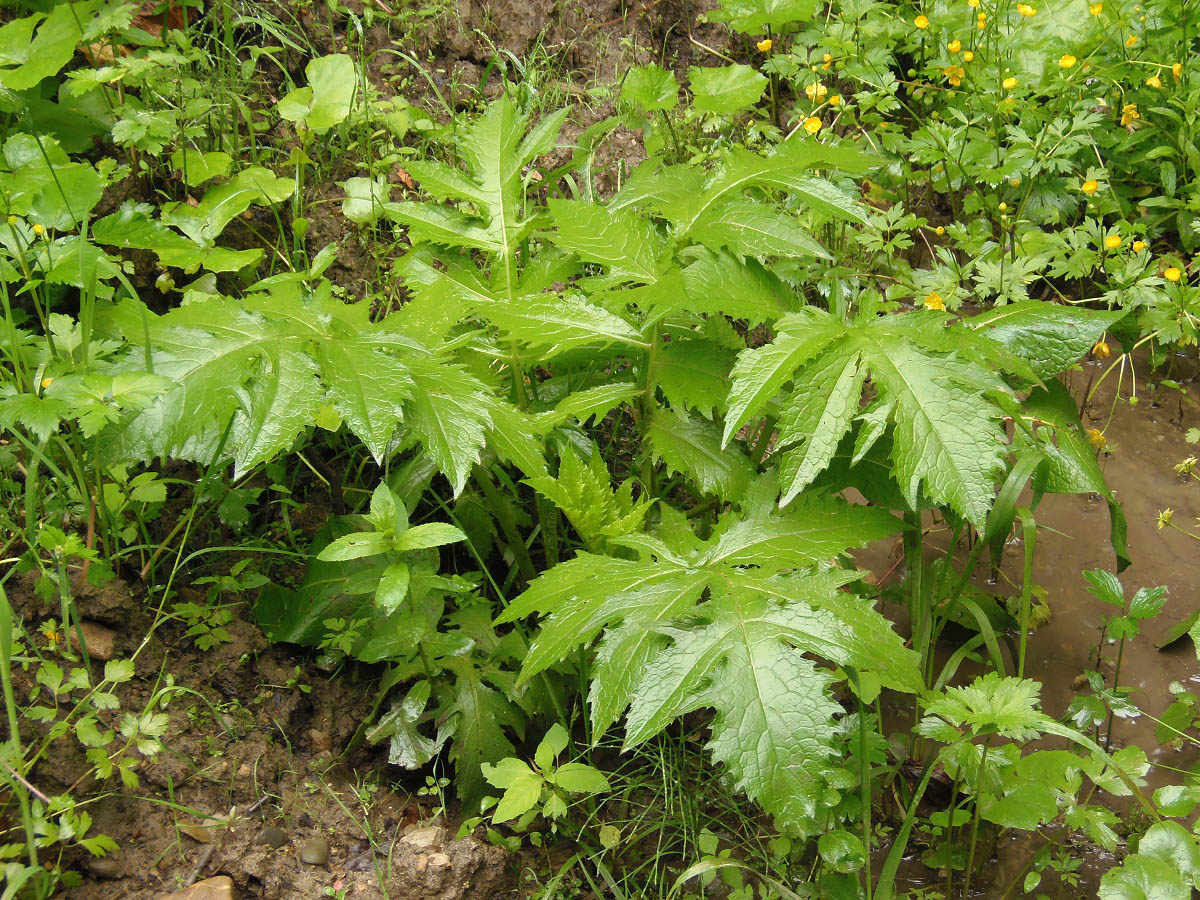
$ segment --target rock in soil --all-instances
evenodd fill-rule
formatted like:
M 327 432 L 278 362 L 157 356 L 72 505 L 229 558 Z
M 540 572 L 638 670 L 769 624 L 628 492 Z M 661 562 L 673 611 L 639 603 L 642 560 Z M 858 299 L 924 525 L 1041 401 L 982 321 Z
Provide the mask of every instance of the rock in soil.
M 89 873 L 98 878 L 110 880 L 118 879 L 122 877 L 121 866 L 116 860 L 110 857 L 103 858 L 95 858 L 87 860 L 86 867 Z
M 160 895 L 159 900 L 234 900 L 234 882 L 227 876 L 216 876 L 194 884 L 187 888 L 173 893 Z
M 274 826 L 267 826 L 260 831 L 255 839 L 255 843 L 269 846 L 274 849 L 278 849 L 288 843 L 288 836 L 281 828 Z
M 90 658 L 95 660 L 106 661 L 113 659 L 115 651 L 116 632 L 100 624 L 85 620 L 80 625 Z M 80 651 L 78 632 L 72 627 L 69 631 L 69 637 L 71 645 L 75 650 Z
M 501 848 L 485 843 L 470 836 L 456 840 L 449 840 L 449 834 L 441 828 L 420 828 L 409 832 L 397 843 L 392 859 L 392 877 L 388 894 L 391 900 L 486 900 L 499 894 L 509 881 L 509 854 Z
M 328 842 L 325 838 L 318 836 L 306 842 L 299 851 L 299 858 L 304 864 L 315 866 L 323 866 L 327 863 L 330 853 L 330 847 Z

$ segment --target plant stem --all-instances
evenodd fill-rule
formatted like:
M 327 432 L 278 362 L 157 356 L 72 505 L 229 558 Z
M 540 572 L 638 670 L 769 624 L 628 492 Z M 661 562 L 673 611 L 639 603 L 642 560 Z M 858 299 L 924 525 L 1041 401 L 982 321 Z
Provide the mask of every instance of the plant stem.
M 980 760 L 974 799 L 974 806 L 971 830 L 971 836 L 964 882 L 963 898 L 970 897 L 970 887 L 973 871 L 978 835 L 980 815 L 982 787 L 990 745 L 990 734 L 984 744 L 982 756 Z

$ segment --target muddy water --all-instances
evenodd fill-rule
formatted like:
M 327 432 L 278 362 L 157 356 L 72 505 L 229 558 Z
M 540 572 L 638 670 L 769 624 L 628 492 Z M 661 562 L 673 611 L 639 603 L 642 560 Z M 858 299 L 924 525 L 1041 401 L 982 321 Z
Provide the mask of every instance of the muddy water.
M 1200 665 L 1191 642 L 1186 638 L 1167 651 L 1156 650 L 1157 639 L 1200 605 L 1200 542 L 1171 529 L 1156 528 L 1159 510 L 1173 507 L 1175 524 L 1196 526 L 1200 511 L 1200 482 L 1175 474 L 1174 465 L 1200 450 L 1184 440 L 1188 427 L 1200 427 L 1200 402 L 1171 390 L 1154 391 L 1152 384 L 1159 379 L 1140 365 L 1118 382 L 1118 369 L 1101 382 L 1084 413 L 1085 427 L 1103 429 L 1109 448 L 1100 460 L 1109 484 L 1121 500 L 1128 522 L 1128 546 L 1133 563 L 1120 577 L 1128 596 L 1139 587 L 1162 585 L 1169 589 L 1162 614 L 1144 625 L 1142 634 L 1125 645 L 1120 682 L 1133 689 L 1133 701 L 1149 715 L 1115 721 L 1113 747 L 1131 743 L 1141 746 L 1155 765 L 1147 777 L 1150 789 L 1179 780 L 1177 769 L 1189 769 L 1200 760 L 1200 749 L 1190 745 L 1178 750 L 1157 745 L 1153 716 L 1160 716 L 1173 699 L 1168 686 L 1177 681 L 1200 693 Z M 1116 571 L 1110 542 L 1107 504 L 1095 495 L 1046 496 L 1034 513 L 1039 528 L 1033 581 L 1045 592 L 1053 617 L 1029 637 L 1026 675 L 1042 682 L 1043 709 L 1053 716 L 1062 716 L 1078 690 L 1075 678 L 1094 667 L 1101 623 L 1116 610 L 1089 595 L 1081 572 L 1095 567 Z M 977 897 L 1000 897 L 1015 878 L 1018 886 L 1007 896 L 1020 897 L 1019 876 L 1041 841 L 1019 833 L 1003 840 Z M 1040 890 L 1058 898 L 1094 896 L 1098 878 L 1114 861 L 1098 851 L 1086 855 L 1078 887 Z M 1024 550 L 1018 538 L 1009 544 L 997 582 L 978 586 L 1004 594 L 1018 591 Z M 893 542 L 869 547 L 858 559 L 865 569 L 896 579 L 902 577 Z M 1064 379 L 1079 401 L 1112 361 L 1090 362 Z M 907 888 L 932 887 L 940 880 L 920 865 L 910 867 Z M 1174 377 L 1200 396 L 1195 366 L 1177 361 Z M 1135 374 L 1139 403 L 1132 407 L 1128 402 Z M 1107 647 L 1105 657 L 1115 659 L 1115 647 Z M 961 669 L 960 680 L 975 673 Z

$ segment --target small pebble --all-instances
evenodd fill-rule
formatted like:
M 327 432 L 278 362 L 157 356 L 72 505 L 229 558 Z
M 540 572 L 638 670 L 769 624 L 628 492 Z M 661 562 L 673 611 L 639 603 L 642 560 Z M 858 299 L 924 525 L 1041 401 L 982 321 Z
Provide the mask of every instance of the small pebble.
M 266 826 L 258 834 L 255 840 L 256 844 L 268 845 L 276 850 L 288 843 L 288 838 L 285 832 L 281 828 L 274 826 Z
M 319 835 L 307 841 L 300 849 L 299 856 L 302 863 L 314 866 L 322 866 L 327 863 L 330 853 L 330 847 L 328 841 Z
M 105 879 L 117 879 L 121 877 L 121 868 L 118 862 L 110 857 L 103 858 L 93 858 L 88 860 L 86 866 L 90 874 L 98 878 Z

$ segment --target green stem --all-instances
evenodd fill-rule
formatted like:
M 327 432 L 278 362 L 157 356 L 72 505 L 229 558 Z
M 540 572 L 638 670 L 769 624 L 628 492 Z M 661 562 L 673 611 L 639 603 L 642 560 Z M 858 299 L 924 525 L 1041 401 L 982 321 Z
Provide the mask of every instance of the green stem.
M 536 577 L 537 572 L 527 547 L 512 517 L 508 507 L 487 470 L 482 465 L 475 465 L 472 471 L 472 476 L 482 492 L 493 515 L 496 519 L 512 552 L 519 571 L 526 581 L 531 581 Z
M 1021 510 L 1024 551 L 1024 565 L 1020 615 L 1021 613 L 1017 677 L 1023 679 L 1026 656 L 1033 583 L 1033 565 L 1037 534 L 1035 521 L 1030 510 Z
M 983 782 L 990 745 L 990 734 L 984 744 L 983 753 L 980 760 L 974 799 L 974 807 L 971 830 L 971 837 L 964 883 L 963 898 L 969 897 L 978 837 Z
M 773 436 L 777 420 L 771 416 L 765 416 L 762 428 L 751 455 L 752 460 L 756 466 L 761 465 L 769 446 L 771 437 Z
M 13 614 L 4 590 L 0 586 L 0 681 L 2 685 L 9 730 L 10 757 L 14 766 L 20 766 L 24 756 L 18 728 L 17 707 L 12 681 L 11 654 L 13 627 Z M 19 802 L 29 863 L 32 868 L 39 868 L 35 831 L 27 791 L 13 778 L 13 791 Z

